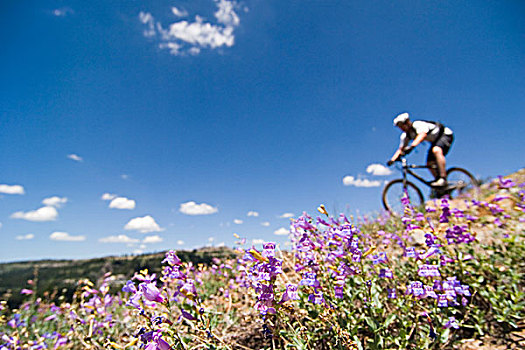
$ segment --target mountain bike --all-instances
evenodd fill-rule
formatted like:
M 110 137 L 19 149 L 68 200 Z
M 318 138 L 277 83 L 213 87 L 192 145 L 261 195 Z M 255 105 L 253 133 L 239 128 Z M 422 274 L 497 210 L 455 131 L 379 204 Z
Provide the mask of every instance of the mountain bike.
M 431 196 L 435 198 L 440 198 L 446 196 L 453 198 L 467 197 L 470 196 L 476 197 L 479 193 L 479 182 L 468 170 L 458 167 L 454 167 L 447 169 L 447 186 L 443 187 L 431 187 L 432 180 L 426 180 L 411 169 L 427 169 L 431 167 L 424 165 L 419 165 L 409 164 L 404 157 L 400 157 L 396 162 L 401 162 L 401 168 L 397 168 L 402 172 L 402 178 L 392 180 L 385 185 L 382 194 L 382 200 L 384 208 L 391 213 L 395 215 L 402 214 L 404 209 L 401 199 L 406 193 L 411 204 L 415 207 L 422 207 L 424 204 L 424 197 L 421 189 L 412 182 L 406 179 L 409 174 L 425 185 L 431 188 Z

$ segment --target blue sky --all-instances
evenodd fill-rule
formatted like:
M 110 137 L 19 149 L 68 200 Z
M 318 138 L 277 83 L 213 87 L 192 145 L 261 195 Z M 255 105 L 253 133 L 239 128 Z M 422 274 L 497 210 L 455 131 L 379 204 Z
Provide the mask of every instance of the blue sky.
M 524 166 L 525 54 L 525 4 L 521 1 L 488 2 L 472 1 L 285 1 L 281 0 L 91 1 L 7 1 L 0 4 L 0 88 L 0 217 L 0 261 L 48 258 L 77 258 L 234 244 L 234 232 L 251 243 L 263 240 L 284 243 L 290 215 L 296 217 L 304 211 L 313 214 L 322 202 L 331 213 L 363 214 L 379 212 L 381 185 L 397 174 L 381 175 L 386 169 L 372 164 L 384 164 L 398 145 L 399 131 L 391 125 L 394 116 L 407 110 L 413 118 L 438 120 L 453 128 L 456 138 L 448 158 L 448 165 L 462 165 L 483 179 L 512 172 Z M 419 147 L 410 160 L 424 161 L 427 145 Z

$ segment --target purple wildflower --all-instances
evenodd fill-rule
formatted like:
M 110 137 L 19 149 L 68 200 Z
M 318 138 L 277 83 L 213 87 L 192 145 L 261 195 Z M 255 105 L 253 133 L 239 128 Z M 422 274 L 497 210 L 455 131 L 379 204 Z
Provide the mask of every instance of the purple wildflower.
M 171 250 L 166 253 L 165 258 L 162 262 L 163 263 L 167 262 L 169 265 L 173 266 L 182 264 L 181 260 L 180 259 L 176 254 L 174 251 Z
M 418 296 L 420 296 L 424 294 L 423 283 L 418 281 L 412 281 L 408 287 L 407 292 L 417 297 Z
M 316 277 L 316 273 L 312 272 L 308 272 L 304 274 L 303 278 L 300 282 L 299 284 L 301 285 L 305 285 L 317 288 L 321 285 L 320 284 Z
M 381 270 L 380 268 L 379 277 L 382 278 L 393 278 L 393 274 L 391 270 L 383 268 Z
M 467 214 L 465 217 L 467 220 L 473 222 L 477 220 L 478 218 L 478 217 L 470 215 L 471 214 Z
M 361 257 L 362 253 L 360 249 L 356 248 L 355 248 L 352 254 L 352 261 L 357 263 L 361 261 Z
M 263 244 L 263 248 L 262 255 L 267 258 L 274 258 L 275 256 L 275 250 L 276 244 L 272 242 L 268 242 Z
M 126 285 L 122 287 L 122 291 L 124 292 L 131 293 L 137 293 L 137 290 L 135 285 L 133 281 L 129 280 L 126 283 Z
M 161 295 L 161 291 L 157 288 L 154 282 L 153 282 L 148 283 L 144 282 L 139 285 L 139 289 L 147 300 L 151 301 L 160 302 L 164 302 L 165 300 L 163 296 Z
M 281 303 L 290 300 L 299 300 L 298 289 L 297 285 L 289 283 L 286 286 L 286 290 L 283 294 L 282 296 Z
M 388 259 L 385 252 L 380 252 L 380 253 L 371 257 L 374 265 L 381 263 L 387 263 L 388 261 Z
M 160 331 L 154 331 L 156 332 L 151 331 L 144 334 L 149 336 L 145 337 L 141 336 L 141 340 L 144 342 L 148 342 L 148 343 L 145 348 L 145 350 L 170 350 L 172 349 L 170 345 L 164 340 L 161 338 L 161 334 L 162 335 Z
M 335 297 L 341 299 L 344 297 L 344 288 L 343 286 L 339 286 L 335 285 L 334 288 Z
M 7 323 L 10 327 L 15 328 L 24 327 L 28 324 L 26 322 L 21 319 L 21 315 L 17 313 L 18 314 L 15 314 L 13 318 L 8 322 Z
M 433 287 L 434 286 L 430 286 L 426 285 L 424 287 L 425 293 L 425 297 L 429 297 L 435 299 L 439 298 L 438 297 Z
M 448 305 L 447 296 L 445 294 L 441 294 L 439 295 L 438 296 L 438 302 L 437 306 L 440 307 L 448 307 Z
M 391 299 L 395 299 L 397 298 L 396 289 L 397 288 L 388 288 L 388 298 Z
M 453 263 L 455 260 L 451 258 L 444 255 L 441 255 L 440 258 L 440 263 L 443 267 L 444 266 L 449 263 Z
M 410 201 L 407 191 L 405 190 L 403 195 L 401 199 L 401 203 L 405 206 L 409 206 L 410 205 Z
M 431 257 L 432 255 L 440 253 L 440 249 L 438 245 L 433 245 L 425 252 L 419 255 L 419 257 L 420 259 L 425 260 Z
M 308 300 L 313 303 L 316 304 L 322 304 L 324 301 L 323 293 L 321 291 L 317 291 L 316 293 L 309 295 Z
M 193 315 L 188 312 L 184 310 L 181 310 L 182 317 L 183 317 L 189 320 L 196 320 L 196 319 Z
M 358 249 L 359 239 L 357 236 L 353 236 L 351 240 L 350 247 L 354 249 Z
M 460 328 L 455 317 L 451 316 L 448 321 L 447 321 L 443 327 L 444 328 L 446 329 L 451 328 L 459 329 Z
M 508 188 L 512 187 L 516 185 L 512 180 L 513 179 L 505 179 L 501 176 L 498 176 L 499 183 L 499 187 L 502 188 Z
M 416 254 L 415 249 L 414 247 L 406 247 L 405 252 L 405 256 L 411 258 L 416 258 Z
M 418 271 L 418 275 L 422 277 L 439 277 L 441 276 L 439 270 L 438 265 L 434 265 L 425 264 L 421 265 Z

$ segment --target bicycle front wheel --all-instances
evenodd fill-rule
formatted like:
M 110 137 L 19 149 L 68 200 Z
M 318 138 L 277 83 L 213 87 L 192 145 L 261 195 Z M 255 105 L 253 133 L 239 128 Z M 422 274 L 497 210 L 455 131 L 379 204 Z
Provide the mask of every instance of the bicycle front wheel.
M 406 188 L 403 183 L 403 179 L 397 179 L 389 182 L 385 187 L 382 194 L 383 207 L 392 214 L 398 216 L 402 215 L 404 211 L 404 206 L 401 201 L 405 193 L 405 189 L 412 206 L 417 207 L 424 205 L 424 198 L 420 189 L 414 184 L 408 181 L 405 182 Z
M 462 168 L 455 167 L 447 170 L 447 178 L 449 193 L 451 198 L 457 198 L 455 197 L 465 198 L 469 198 L 478 199 L 479 195 L 479 182 L 471 173 L 466 170 Z

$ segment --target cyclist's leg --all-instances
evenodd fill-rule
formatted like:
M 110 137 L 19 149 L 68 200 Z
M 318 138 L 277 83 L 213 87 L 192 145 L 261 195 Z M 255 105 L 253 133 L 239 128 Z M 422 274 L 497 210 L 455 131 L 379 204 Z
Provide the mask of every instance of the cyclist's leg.
M 434 160 L 438 168 L 438 172 L 433 172 L 435 177 L 443 180 L 437 180 L 432 184 L 435 186 L 439 184 L 440 187 L 442 183 L 446 183 L 447 173 L 447 162 L 445 158 L 454 140 L 454 135 L 443 135 L 433 143 L 429 150 L 428 159 Z
M 439 177 L 446 179 L 446 161 L 445 157 L 448 153 L 454 139 L 453 135 L 443 135 L 432 145 L 431 150 L 436 160 L 439 170 Z
M 443 150 L 440 146 L 435 145 L 431 149 L 437 164 L 438 168 L 438 174 L 440 178 L 442 178 L 446 179 L 446 161 L 445 156 Z
M 434 154 L 432 151 L 433 146 L 431 146 L 427 154 L 427 160 L 426 165 L 428 166 L 429 170 L 435 179 L 439 178 L 438 177 L 438 172 L 436 168 L 436 159 Z

